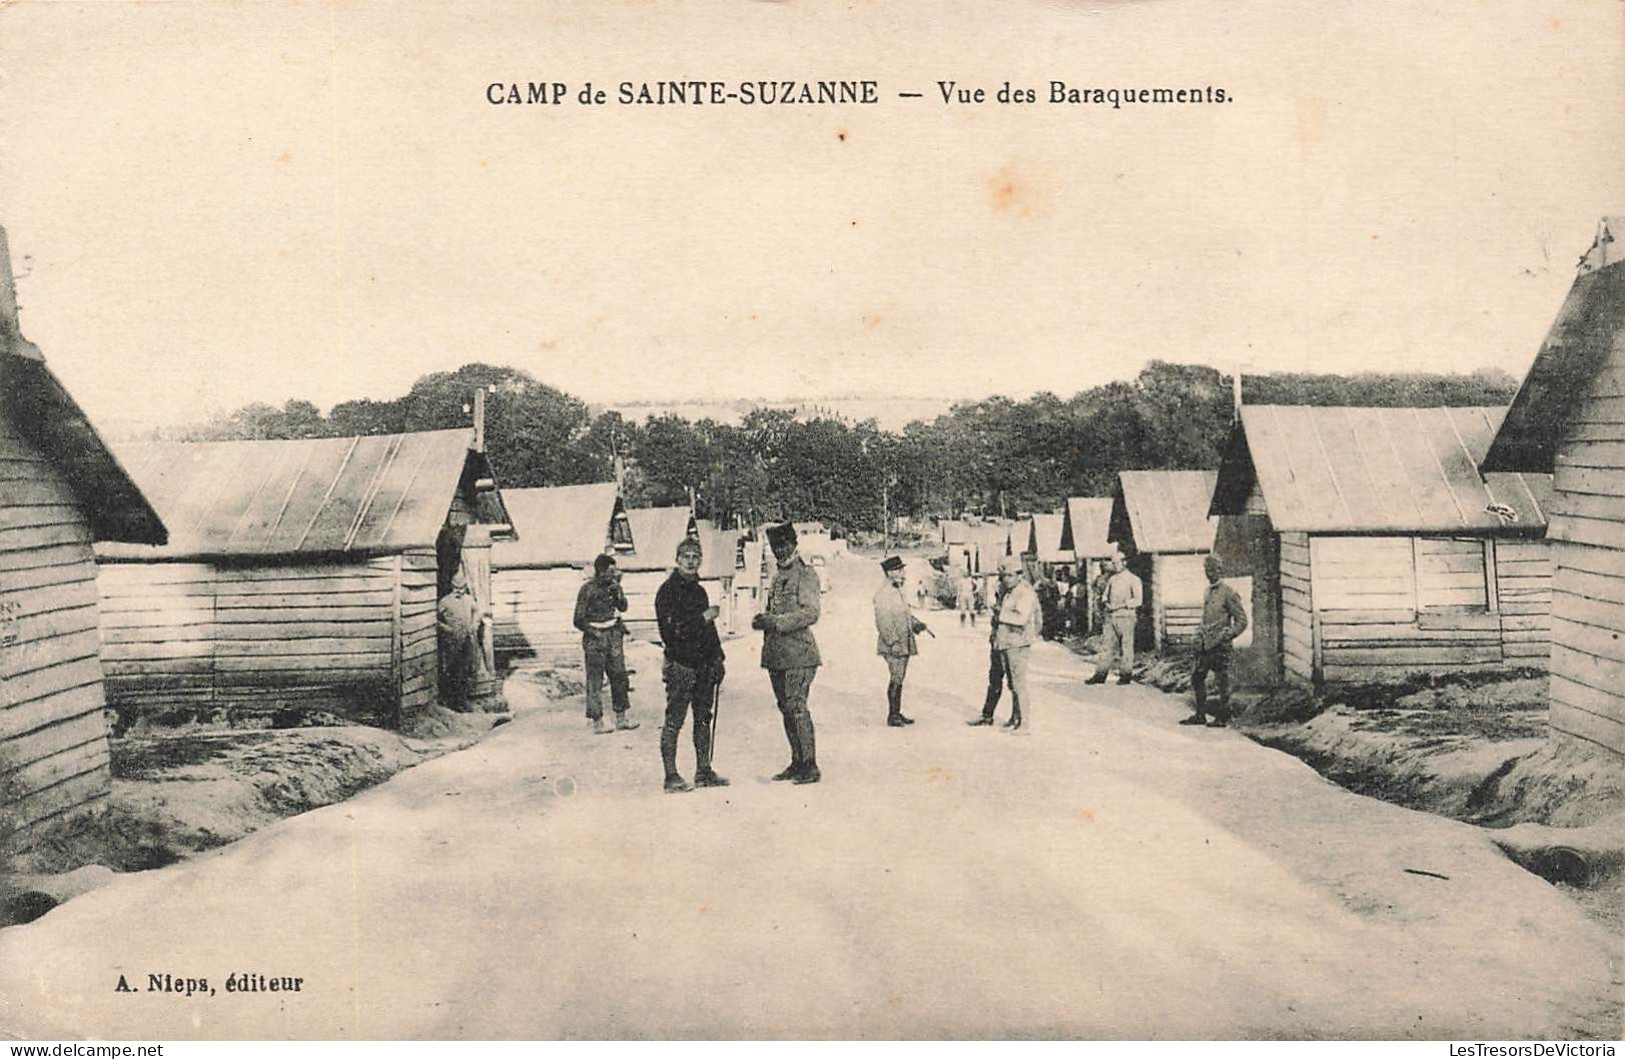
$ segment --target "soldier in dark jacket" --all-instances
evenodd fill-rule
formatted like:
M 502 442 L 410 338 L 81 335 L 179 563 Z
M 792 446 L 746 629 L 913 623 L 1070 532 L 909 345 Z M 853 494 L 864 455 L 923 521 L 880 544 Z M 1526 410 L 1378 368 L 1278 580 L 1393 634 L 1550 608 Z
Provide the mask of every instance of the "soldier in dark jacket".
M 1221 580 L 1222 567 L 1218 557 L 1209 554 L 1203 563 L 1209 586 L 1204 596 L 1203 613 L 1199 634 L 1198 650 L 1191 677 L 1195 701 L 1195 714 L 1178 723 L 1188 725 L 1226 726 L 1231 716 L 1230 701 L 1229 668 L 1233 640 L 1248 628 L 1248 620 L 1239 595 Z M 1211 720 L 1207 719 L 1206 677 L 1210 671 L 1217 679 L 1219 702 Z
M 807 699 L 821 659 L 811 626 L 819 620 L 821 609 L 819 575 L 797 555 L 797 537 L 793 525 L 787 523 L 767 528 L 767 539 L 777 564 L 764 610 L 753 618 L 751 627 L 764 632 L 761 665 L 767 670 L 793 756 L 790 765 L 772 778 L 802 784 L 819 782 L 822 776 L 817 763 L 814 727 Z
M 686 538 L 676 548 L 676 567 L 655 595 L 655 612 L 665 655 L 663 670 L 667 704 L 660 742 L 666 792 L 683 792 L 698 787 L 723 787 L 730 783 L 712 769 L 715 696 L 724 675 L 724 653 L 715 624 L 720 609 L 712 604 L 698 576 L 703 557 L 700 543 Z M 678 741 L 688 710 L 693 709 L 693 736 L 696 764 L 693 786 L 680 775 L 676 762 Z

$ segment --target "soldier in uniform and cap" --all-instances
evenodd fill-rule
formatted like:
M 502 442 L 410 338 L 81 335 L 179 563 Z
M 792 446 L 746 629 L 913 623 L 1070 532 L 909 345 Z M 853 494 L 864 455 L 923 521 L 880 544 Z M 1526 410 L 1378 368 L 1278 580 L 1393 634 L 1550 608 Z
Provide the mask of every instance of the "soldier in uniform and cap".
M 437 603 L 437 630 L 439 646 L 440 682 L 442 704 L 454 710 L 467 711 L 479 653 L 478 637 L 483 613 L 469 586 L 464 570 L 460 566 L 452 576 L 449 592 Z
M 880 564 L 886 579 L 873 596 L 874 614 L 877 631 L 877 652 L 887 663 L 889 674 L 887 693 L 888 703 L 887 726 L 898 727 L 914 724 L 913 720 L 904 715 L 901 708 L 903 688 L 910 657 L 917 653 L 917 634 L 927 628 L 926 624 L 914 616 L 908 607 L 902 591 L 906 578 L 904 560 L 897 556 L 890 556 Z
M 619 570 L 612 555 L 602 554 L 595 559 L 593 576 L 579 590 L 573 617 L 573 625 L 582 632 L 586 686 L 586 713 L 595 733 L 606 734 L 612 731 L 603 721 L 602 692 L 606 677 L 610 685 L 616 730 L 635 730 L 640 724 L 628 719 L 629 685 L 624 652 L 625 627 L 621 615 L 629 605 L 620 583 Z
M 698 577 L 704 554 L 700 542 L 687 537 L 676 546 L 676 567 L 654 596 L 657 622 L 665 656 L 663 672 L 667 703 L 660 741 L 666 792 L 683 792 L 698 787 L 723 787 L 730 782 L 712 770 L 714 713 L 717 692 L 724 675 L 724 651 L 714 622 L 719 614 Z M 696 763 L 694 784 L 689 784 L 678 771 L 676 761 L 678 741 L 688 710 L 693 709 L 693 739 Z
M 1042 617 L 1039 599 L 1033 587 L 1025 578 L 1025 566 L 1019 556 L 1007 556 L 998 564 L 1003 596 L 993 617 L 994 633 L 993 647 L 1001 654 L 1014 699 L 1011 723 L 1006 727 L 1013 733 L 1030 734 L 1033 726 L 1033 707 L 1028 680 L 1030 646 L 1039 639 Z
M 1243 604 L 1237 592 L 1221 580 L 1222 564 L 1215 555 L 1207 555 L 1203 568 L 1210 584 L 1205 593 L 1197 653 L 1191 677 L 1196 713 L 1178 723 L 1186 725 L 1206 724 L 1213 727 L 1224 727 L 1231 717 L 1229 671 L 1232 642 L 1248 628 L 1248 621 Z M 1210 671 L 1216 676 L 1219 702 L 1211 720 L 1207 719 L 1206 677 Z
M 764 632 L 761 663 L 768 673 L 792 754 L 789 766 L 771 778 L 803 784 L 820 782 L 821 774 L 817 763 L 814 727 L 808 705 L 808 696 L 821 659 L 812 628 L 821 615 L 821 588 L 817 574 L 797 554 L 797 535 L 791 523 L 769 526 L 765 536 L 777 564 L 763 611 L 753 617 L 752 628 Z

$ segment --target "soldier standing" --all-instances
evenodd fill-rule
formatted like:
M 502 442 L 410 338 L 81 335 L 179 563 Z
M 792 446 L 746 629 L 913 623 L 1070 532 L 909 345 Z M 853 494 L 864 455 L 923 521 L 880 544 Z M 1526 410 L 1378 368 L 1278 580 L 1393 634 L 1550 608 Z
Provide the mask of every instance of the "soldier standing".
M 792 754 L 790 766 L 772 777 L 776 781 L 789 780 L 802 785 L 821 781 L 816 755 L 815 733 L 807 698 L 821 660 L 812 628 L 822 613 L 818 575 L 797 554 L 797 535 L 791 523 L 768 527 L 765 535 L 777 565 L 764 609 L 753 618 L 751 627 L 764 632 L 761 663 L 768 673 Z
M 1086 683 L 1104 684 L 1115 661 L 1119 667 L 1118 684 L 1125 685 L 1132 682 L 1135 634 L 1139 608 L 1143 600 L 1143 587 L 1138 576 L 1127 570 L 1124 558 L 1117 554 L 1111 561 L 1112 573 L 1105 585 L 1103 604 L 1105 610 L 1104 635 L 1104 660 Z
M 1239 594 L 1221 580 L 1222 567 L 1218 557 L 1209 554 L 1204 561 L 1204 570 L 1210 584 L 1205 593 L 1197 653 L 1191 677 L 1195 701 L 1195 714 L 1178 722 L 1185 725 L 1207 724 L 1213 727 L 1224 727 L 1231 717 L 1229 671 L 1232 643 L 1249 625 Z M 1206 679 L 1209 671 L 1216 675 L 1219 703 L 1210 720 L 1206 717 Z
M 724 676 L 724 653 L 715 624 L 720 608 L 711 604 L 706 589 L 698 582 L 703 553 L 700 542 L 686 538 L 676 546 L 676 567 L 655 595 L 655 614 L 665 654 L 663 676 L 666 692 L 666 710 L 660 740 L 666 792 L 683 792 L 698 787 L 723 787 L 730 782 L 713 771 L 713 725 L 717 691 Z M 695 780 L 691 786 L 679 773 L 676 762 L 677 747 L 684 721 L 691 708 L 694 722 Z
M 877 652 L 888 665 L 888 726 L 899 727 L 914 724 L 913 720 L 903 715 L 901 706 L 903 689 L 910 657 L 917 653 L 917 634 L 927 626 L 911 613 L 904 598 L 905 566 L 903 559 L 892 555 L 881 564 L 886 579 L 873 597 L 874 615 L 877 631 Z
M 1005 670 L 1008 674 L 1014 701 L 1011 723 L 1006 726 L 1012 733 L 1030 734 L 1033 726 L 1034 710 L 1027 679 L 1031 646 L 1039 637 L 1042 617 L 1038 596 L 1032 586 L 1026 581 L 1024 564 L 1018 556 L 1007 556 L 1000 562 L 999 571 L 1003 596 L 993 619 L 995 649 L 1001 653 Z
M 1004 663 L 1004 653 L 997 648 L 998 625 L 995 621 L 990 624 L 988 640 L 989 648 L 989 663 L 987 692 L 982 712 L 978 718 L 965 722 L 971 726 L 992 726 L 995 722 L 995 715 L 1004 687 L 1011 679 Z M 1005 595 L 1002 582 L 996 586 L 992 606 L 995 616 L 1001 606 Z M 1020 713 L 1019 704 L 1013 704 L 1012 716 L 1005 726 L 1012 728 L 1019 724 Z M 1014 687 L 1011 683 L 1012 696 L 1014 700 Z
M 610 685 L 616 730 L 633 730 L 640 725 L 628 719 L 629 686 L 624 653 L 625 627 L 620 615 L 627 609 L 628 603 L 620 584 L 620 573 L 613 556 L 602 554 L 595 559 L 593 576 L 579 590 L 572 623 L 582 632 L 586 686 L 586 714 L 596 734 L 607 734 L 611 731 L 602 718 L 602 691 L 606 676 Z
M 465 572 L 460 567 L 452 576 L 450 591 L 437 604 L 437 629 L 439 644 L 441 703 L 456 711 L 467 711 L 478 653 L 478 632 L 481 626 L 482 612 L 468 584 Z

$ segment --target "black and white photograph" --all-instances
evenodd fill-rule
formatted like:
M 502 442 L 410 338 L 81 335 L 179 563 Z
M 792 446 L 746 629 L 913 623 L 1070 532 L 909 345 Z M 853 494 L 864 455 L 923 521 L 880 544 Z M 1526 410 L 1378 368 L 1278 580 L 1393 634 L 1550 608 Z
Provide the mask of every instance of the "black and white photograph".
M 1620 2 L 1179 0 L 506 2 L 18 0 L 0 5 L 0 1040 L 13 1047 L 71 1041 L 992 1041 L 1561 1042 L 1607 1056 L 1625 1032 L 1625 17 Z

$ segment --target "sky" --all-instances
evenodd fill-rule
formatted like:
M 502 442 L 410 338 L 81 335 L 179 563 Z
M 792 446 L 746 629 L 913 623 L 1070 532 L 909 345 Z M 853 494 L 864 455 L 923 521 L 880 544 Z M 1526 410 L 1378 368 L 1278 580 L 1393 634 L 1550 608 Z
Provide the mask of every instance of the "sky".
M 24 330 L 97 423 L 182 424 L 247 402 L 399 397 L 418 376 L 476 360 L 513 365 L 593 403 L 892 393 L 948 398 L 1071 392 L 1134 374 L 1151 358 L 1268 371 L 1527 369 L 1602 215 L 1625 211 L 1625 8 L 1616 3 L 1011 2 L 1006 4 L 624 0 L 618 3 L 20 3 L 0 6 L 0 219 L 11 239 Z M 488 85 L 540 81 L 614 88 L 622 80 L 875 79 L 878 104 L 834 106 L 492 105 Z M 1076 87 L 1225 88 L 1226 104 L 1105 106 L 1048 103 L 1050 80 Z M 988 103 L 943 104 L 936 81 L 985 89 Z M 1003 83 L 1036 89 L 1036 104 L 1002 106 L 992 98 Z

